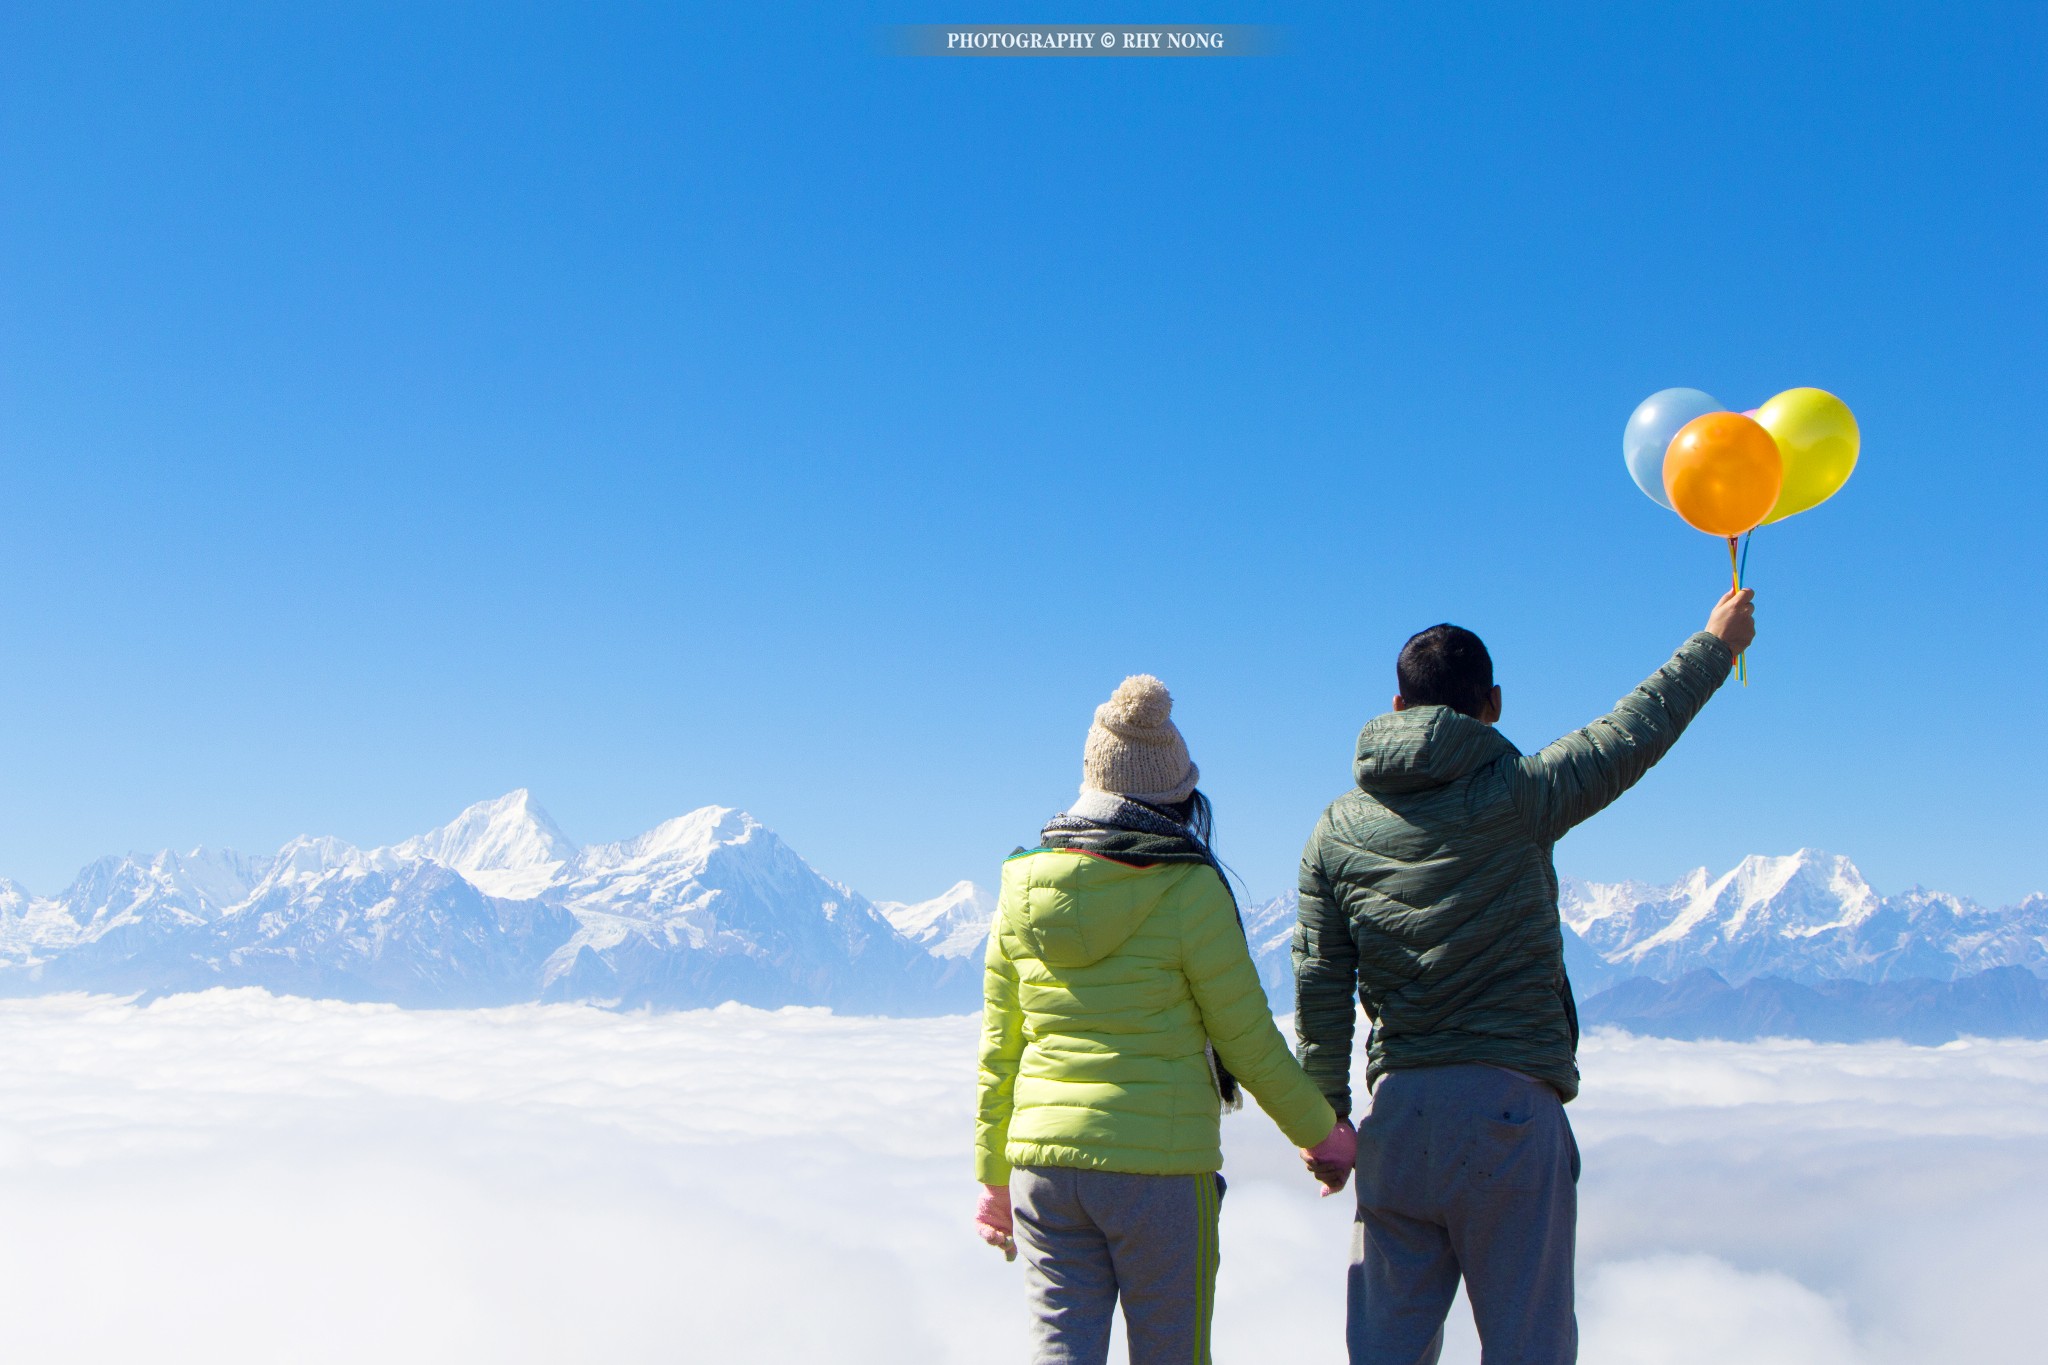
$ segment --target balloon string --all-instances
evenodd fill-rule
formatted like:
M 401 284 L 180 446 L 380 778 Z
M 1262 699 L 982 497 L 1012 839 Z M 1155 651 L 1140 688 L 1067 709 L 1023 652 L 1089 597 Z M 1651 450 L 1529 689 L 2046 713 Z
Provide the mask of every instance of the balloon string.
M 1747 578 L 1747 559 L 1755 527 L 1752 530 L 1744 534 L 1739 565 L 1737 571 L 1737 580 L 1738 590 Z M 1746 688 L 1747 680 L 1746 652 L 1741 658 L 1742 682 Z
M 1746 545 L 1743 554 L 1738 554 L 1738 538 L 1731 534 L 1727 539 L 1731 568 L 1731 577 L 1734 591 L 1740 591 L 1742 583 L 1742 562 L 1746 555 Z M 1747 687 L 1746 656 L 1739 654 L 1736 660 L 1737 675 L 1743 686 Z

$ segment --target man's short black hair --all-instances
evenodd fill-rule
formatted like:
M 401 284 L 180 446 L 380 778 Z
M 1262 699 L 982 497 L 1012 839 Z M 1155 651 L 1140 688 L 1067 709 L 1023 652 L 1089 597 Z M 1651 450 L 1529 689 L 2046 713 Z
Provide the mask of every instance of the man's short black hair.
M 1495 680 L 1490 654 L 1476 633 L 1444 622 L 1411 636 L 1401 651 L 1396 665 L 1400 695 L 1409 705 L 1444 705 L 1475 719 L 1482 718 Z

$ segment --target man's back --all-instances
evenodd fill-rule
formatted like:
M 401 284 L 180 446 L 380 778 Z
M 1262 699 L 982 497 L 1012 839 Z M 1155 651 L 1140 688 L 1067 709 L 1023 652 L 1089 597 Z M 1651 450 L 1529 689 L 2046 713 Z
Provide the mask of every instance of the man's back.
M 1351 1365 L 1415 1365 L 1440 1353 L 1444 1318 L 1463 1279 L 1486 1361 L 1568 1365 L 1577 1358 L 1574 1261 L 1579 1153 L 1563 1103 L 1577 1092 L 1575 1013 L 1563 968 L 1552 851 L 1557 838 L 1628 790 L 1670 747 L 1727 675 L 1735 653 L 1754 637 L 1749 594 L 1734 591 L 1717 603 L 1708 625 L 1604 718 L 1526 757 L 1493 728 L 1503 710 L 1489 655 L 1476 634 L 1446 623 L 1417 633 L 1401 650 L 1394 710 L 1363 727 L 1353 768 L 1357 786 L 1326 809 L 1304 851 L 1294 952 L 1301 1062 L 1339 1114 L 1347 1114 L 1356 999 L 1374 1020 L 1368 1075 L 1376 1096 L 1356 1132 L 1357 1218 L 1347 1296 L 1346 1342 Z
M 1297 1024 L 1305 1067 L 1342 1114 L 1348 1110 L 1355 996 L 1375 1022 L 1369 1052 L 1370 1082 L 1392 1069 L 1468 1063 L 1502 1066 L 1543 1080 L 1568 1099 L 1577 1093 L 1573 1007 L 1563 969 L 1552 846 L 1563 833 L 1619 796 L 1661 757 L 1724 678 L 1733 654 L 1717 637 L 1702 631 L 1603 719 L 1526 757 L 1491 726 L 1440 704 L 1418 706 L 1377 717 L 1360 733 L 1353 789 L 1331 803 L 1307 843 L 1300 874 L 1301 907 L 1295 940 Z

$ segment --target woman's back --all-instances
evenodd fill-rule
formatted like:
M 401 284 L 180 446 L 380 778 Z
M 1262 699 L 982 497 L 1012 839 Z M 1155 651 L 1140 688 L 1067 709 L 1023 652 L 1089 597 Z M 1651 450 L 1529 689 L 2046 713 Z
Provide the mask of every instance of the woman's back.
M 978 1236 L 1009 1254 L 1024 1253 L 1037 1361 L 1105 1360 L 1113 1309 L 1121 1301 L 1133 1360 L 1207 1361 L 1222 1191 L 1219 1122 L 1223 1099 L 1240 1081 L 1313 1164 L 1350 1163 L 1350 1134 L 1287 1050 L 1271 1018 L 1232 898 L 1211 853 L 1209 807 L 1171 713 L 1171 696 L 1156 678 L 1135 674 L 1098 708 L 1083 749 L 1083 787 L 1075 803 L 1040 830 L 1040 846 L 1007 859 L 985 962 L 975 1150 Z
M 1211 1045 L 1283 1128 L 1327 1133 L 1328 1108 L 1294 1063 L 1273 1023 L 1228 892 L 1210 865 L 1184 862 L 1141 867 L 1076 850 L 1038 849 L 1007 860 L 988 955 L 984 1084 L 1011 1089 L 1003 1148 L 982 1154 L 1008 1164 L 1065 1166 L 1148 1174 L 1199 1173 L 1220 1168 L 1220 1093 L 1207 1053 Z

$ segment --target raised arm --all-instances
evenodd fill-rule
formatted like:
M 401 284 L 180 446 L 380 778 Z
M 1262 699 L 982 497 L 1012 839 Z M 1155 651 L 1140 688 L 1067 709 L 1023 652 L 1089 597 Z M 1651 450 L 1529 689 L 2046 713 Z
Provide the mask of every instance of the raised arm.
M 1295 1027 L 1301 1064 L 1340 1117 L 1351 1113 L 1350 1079 L 1356 1017 L 1357 954 L 1348 919 L 1337 901 L 1321 866 L 1318 852 L 1328 815 L 1324 816 L 1304 853 L 1299 876 L 1299 909 L 1292 950 L 1296 987 Z
M 1288 1050 L 1274 1021 L 1229 894 L 1218 879 L 1200 896 L 1183 941 L 1183 969 L 1210 1043 L 1217 1055 L 1293 1144 L 1313 1148 L 1331 1133 L 1337 1118 Z
M 1553 841 L 1618 798 L 1660 760 L 1725 679 L 1735 658 L 1754 638 L 1752 593 L 1746 589 L 1725 595 L 1713 610 L 1707 629 L 1691 637 L 1669 660 L 1601 719 L 1518 761 L 1512 785 L 1517 807 L 1537 838 Z

